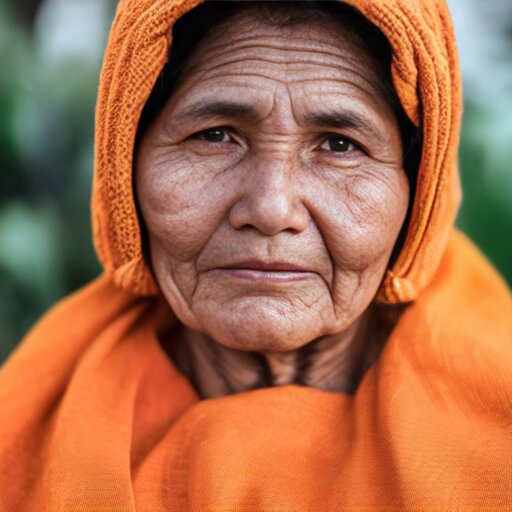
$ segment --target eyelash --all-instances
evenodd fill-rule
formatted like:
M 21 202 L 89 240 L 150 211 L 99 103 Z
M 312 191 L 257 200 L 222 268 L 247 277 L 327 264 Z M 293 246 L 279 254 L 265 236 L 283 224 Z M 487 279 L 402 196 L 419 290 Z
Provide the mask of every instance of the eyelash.
M 194 134 L 193 134 L 191 138 L 201 140 L 205 142 L 209 142 L 214 144 L 219 143 L 225 141 L 218 141 L 216 142 L 208 141 L 203 138 L 202 138 L 206 133 L 211 132 L 224 132 L 222 133 L 229 136 L 232 138 L 229 134 L 229 130 L 227 128 L 221 127 L 217 127 L 215 128 L 211 128 L 203 130 L 200 131 Z
M 329 151 L 335 154 L 337 153 L 342 154 L 348 153 L 355 150 L 365 153 L 367 152 L 360 145 L 350 138 L 334 133 L 328 133 L 323 135 L 323 140 L 320 146 L 323 150 Z M 222 127 L 216 127 L 199 131 L 191 136 L 191 138 L 200 140 L 207 143 L 216 144 L 227 142 L 223 140 L 215 141 L 208 141 L 203 138 L 206 133 L 211 132 L 222 132 L 222 135 L 226 135 L 232 139 L 228 128 Z M 332 149 L 323 148 L 324 144 L 328 144 L 335 139 L 340 140 L 353 148 L 343 151 L 336 151 Z
M 352 139 L 338 134 L 326 134 L 325 138 L 320 147 L 327 151 L 331 151 L 332 153 L 336 153 L 343 154 L 355 151 L 360 151 L 365 153 L 365 150 L 356 142 Z M 331 141 L 336 140 L 344 142 L 347 146 L 352 146 L 352 149 L 347 149 L 344 151 L 334 151 L 331 146 L 329 149 L 322 147 L 326 144 L 329 144 Z

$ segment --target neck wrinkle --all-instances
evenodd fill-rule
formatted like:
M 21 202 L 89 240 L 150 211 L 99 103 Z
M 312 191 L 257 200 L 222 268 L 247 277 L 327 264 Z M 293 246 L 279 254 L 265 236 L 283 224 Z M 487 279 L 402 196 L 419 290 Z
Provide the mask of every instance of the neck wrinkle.
M 223 346 L 205 334 L 190 329 L 182 325 L 179 331 L 172 334 L 172 341 L 166 341 L 169 355 L 178 368 L 189 378 L 201 398 L 215 398 L 260 388 L 295 384 L 335 392 L 353 394 L 366 370 L 376 361 L 387 339 L 399 316 L 396 312 L 389 314 L 389 307 L 371 306 L 351 327 L 339 334 L 322 337 L 296 350 L 282 353 L 272 352 L 245 352 Z

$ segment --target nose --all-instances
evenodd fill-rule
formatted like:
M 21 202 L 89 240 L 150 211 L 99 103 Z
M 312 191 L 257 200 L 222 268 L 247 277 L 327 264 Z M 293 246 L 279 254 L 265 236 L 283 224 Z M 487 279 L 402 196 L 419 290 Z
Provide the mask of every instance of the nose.
M 248 227 L 256 229 L 266 236 L 272 236 L 284 231 L 299 233 L 303 231 L 308 227 L 310 219 L 309 213 L 303 202 L 300 191 L 300 185 L 292 167 L 287 163 L 268 160 L 261 161 L 245 171 L 241 180 L 242 194 L 229 212 L 229 222 L 236 229 L 242 229 Z

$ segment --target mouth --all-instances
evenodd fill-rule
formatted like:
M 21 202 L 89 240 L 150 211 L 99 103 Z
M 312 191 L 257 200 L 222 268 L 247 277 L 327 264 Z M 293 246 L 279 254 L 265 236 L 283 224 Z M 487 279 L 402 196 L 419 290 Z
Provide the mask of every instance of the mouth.
M 265 261 L 252 259 L 233 263 L 217 268 L 216 271 L 221 273 L 225 277 L 236 279 L 259 282 L 278 283 L 283 283 L 310 279 L 316 274 L 312 270 L 291 262 L 279 261 Z

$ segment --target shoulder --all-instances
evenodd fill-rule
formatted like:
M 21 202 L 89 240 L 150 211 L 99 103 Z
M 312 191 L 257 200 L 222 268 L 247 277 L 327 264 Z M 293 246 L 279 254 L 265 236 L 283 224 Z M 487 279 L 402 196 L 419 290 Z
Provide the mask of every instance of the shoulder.
M 442 322 L 444 332 L 452 331 L 481 342 L 500 351 L 512 352 L 512 296 L 505 281 L 471 240 L 459 231 L 453 230 L 446 250 L 434 279 L 417 301 L 419 307 L 425 310 L 433 320 Z
M 54 374 L 59 373 L 67 363 L 72 367 L 91 343 L 103 332 L 121 319 L 136 315 L 141 299 L 130 293 L 116 287 L 104 273 L 92 282 L 58 302 L 39 319 L 7 360 L 0 373 L 0 396 L 8 389 L 27 386 L 27 384 L 36 385 Z
M 396 365 L 411 371 L 420 388 L 463 411 L 466 418 L 477 417 L 500 423 L 512 419 L 512 302 L 511 293 L 506 283 L 476 246 L 460 232 L 453 231 L 437 272 L 431 283 L 415 301 L 408 306 L 394 330 L 388 343 L 388 353 Z

